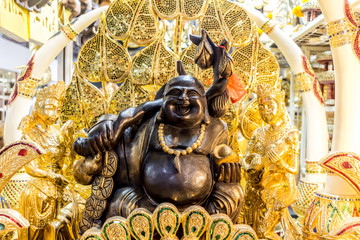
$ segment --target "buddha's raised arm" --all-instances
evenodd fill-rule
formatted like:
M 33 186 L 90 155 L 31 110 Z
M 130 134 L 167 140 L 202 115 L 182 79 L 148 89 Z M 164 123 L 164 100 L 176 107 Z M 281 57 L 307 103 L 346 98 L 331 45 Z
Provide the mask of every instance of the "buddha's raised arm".
M 90 129 L 89 133 L 88 138 L 78 138 L 74 143 L 74 149 L 77 154 L 84 156 L 93 156 L 97 154 L 108 150 L 113 148 L 117 143 L 119 139 L 127 128 L 131 126 L 139 125 L 154 115 L 160 108 L 162 103 L 162 99 L 158 99 L 153 101 L 147 102 L 133 108 L 129 108 L 121 112 L 117 117 L 113 116 L 106 116 Z

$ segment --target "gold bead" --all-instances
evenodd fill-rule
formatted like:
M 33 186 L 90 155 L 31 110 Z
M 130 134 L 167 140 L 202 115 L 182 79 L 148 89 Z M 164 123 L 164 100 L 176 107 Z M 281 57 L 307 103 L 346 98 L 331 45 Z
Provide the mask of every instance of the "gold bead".
M 192 144 L 191 147 L 192 149 L 196 149 L 198 146 L 196 143 L 196 142 Z
M 179 150 L 175 150 L 174 153 L 176 155 L 180 155 L 181 151 Z
M 174 154 L 174 150 L 173 149 L 169 149 L 168 152 L 170 154 Z
M 186 150 L 187 153 L 191 153 L 193 151 L 192 147 L 187 147 Z
M 168 152 L 169 151 L 169 147 L 165 145 L 163 148 L 163 150 L 164 152 Z
M 201 143 L 202 142 L 198 140 L 194 143 L 197 144 L 199 146 Z
M 182 150 L 181 153 L 181 155 L 185 156 L 187 154 L 187 150 Z M 192 150 L 191 147 L 190 149 Z
M 166 145 L 165 141 L 162 140 L 160 143 L 161 148 L 162 147 L 165 147 Z
M 164 137 L 163 136 L 159 136 L 159 140 L 162 141 L 164 141 Z

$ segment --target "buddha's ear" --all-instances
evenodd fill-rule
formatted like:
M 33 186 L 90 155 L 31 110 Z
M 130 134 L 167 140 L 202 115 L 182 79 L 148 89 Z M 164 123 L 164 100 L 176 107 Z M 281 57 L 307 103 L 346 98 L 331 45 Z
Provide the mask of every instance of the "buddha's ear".
M 208 110 L 208 106 L 205 107 L 204 120 L 204 124 L 209 125 L 210 123 L 210 115 Z
M 186 75 L 188 75 L 183 64 L 182 64 L 181 60 L 178 60 L 177 63 L 177 71 L 179 76 Z
M 164 84 L 157 92 L 155 96 L 154 100 L 160 99 L 164 97 L 163 95 L 166 87 L 166 84 Z

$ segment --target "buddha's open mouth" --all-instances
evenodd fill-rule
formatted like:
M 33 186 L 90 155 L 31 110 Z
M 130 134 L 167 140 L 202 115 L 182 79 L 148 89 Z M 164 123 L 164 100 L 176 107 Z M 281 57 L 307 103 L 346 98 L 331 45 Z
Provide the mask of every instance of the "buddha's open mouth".
M 176 106 L 176 112 L 180 115 L 185 115 L 189 113 L 191 108 L 190 105 L 191 104 L 179 104 L 177 105 Z

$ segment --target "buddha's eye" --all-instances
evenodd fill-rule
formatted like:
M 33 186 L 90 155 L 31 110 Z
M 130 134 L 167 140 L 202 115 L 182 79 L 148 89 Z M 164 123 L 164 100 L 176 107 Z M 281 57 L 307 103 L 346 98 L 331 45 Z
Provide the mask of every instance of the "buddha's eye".
M 200 96 L 200 94 L 194 90 L 190 90 L 190 92 L 189 90 L 187 94 L 188 96 L 189 97 L 193 97 Z
M 165 95 L 170 96 L 168 95 L 173 96 L 179 96 L 183 93 L 178 89 L 173 89 L 171 90 Z

